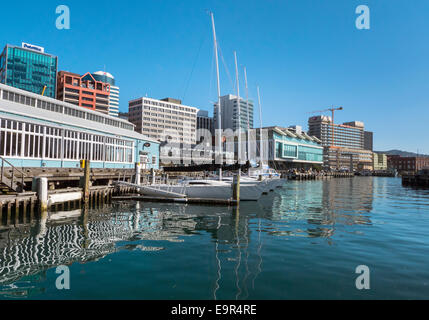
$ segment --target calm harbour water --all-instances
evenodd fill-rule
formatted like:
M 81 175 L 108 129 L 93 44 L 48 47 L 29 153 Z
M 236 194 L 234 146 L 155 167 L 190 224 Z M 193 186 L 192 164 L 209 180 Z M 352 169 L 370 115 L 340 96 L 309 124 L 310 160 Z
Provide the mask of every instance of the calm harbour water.
M 353 179 L 335 179 L 328 181 L 286 182 L 283 188 L 264 196 L 257 202 L 242 203 L 238 212 L 232 208 L 175 204 L 119 203 L 85 213 L 72 212 L 66 220 L 60 219 L 58 214 L 52 214 L 47 221 L 7 228 L 0 227 L 0 299 L 268 299 L 429 299 L 429 190 L 418 190 L 402 187 L 400 179 L 388 178 L 357 177 Z M 360 265 L 367 265 L 371 272 L 371 290 L 358 291 L 355 286 L 356 268 Z M 71 290 L 57 290 L 55 284 L 58 275 L 54 271 L 58 265 L 69 265 Z

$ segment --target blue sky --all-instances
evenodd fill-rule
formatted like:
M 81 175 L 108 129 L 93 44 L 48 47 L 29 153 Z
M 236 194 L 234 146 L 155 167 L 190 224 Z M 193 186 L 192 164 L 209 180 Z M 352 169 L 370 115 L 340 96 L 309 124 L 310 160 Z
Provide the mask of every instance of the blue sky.
M 379 0 L 375 1 L 353 0 L 273 0 L 257 1 L 247 0 L 221 1 L 197 0 L 175 1 L 115 1 L 95 2 L 74 0 L 70 1 L 8 1 L 1 6 L 4 12 L 0 21 L 0 38 L 2 42 L 19 45 L 26 42 L 45 47 L 46 52 L 59 56 L 59 69 L 79 73 L 106 69 L 115 76 L 121 89 L 121 111 L 126 111 L 128 100 L 146 95 L 155 98 L 172 97 L 182 99 L 185 104 L 212 111 L 212 101 L 216 100 L 215 74 L 213 68 L 213 49 L 210 19 L 206 11 L 214 11 L 218 37 L 226 69 L 221 59 L 221 80 L 222 94 L 234 93 L 234 65 L 233 50 L 237 51 L 243 85 L 242 65 L 247 67 L 251 99 L 256 99 L 256 86 L 260 85 L 263 105 L 263 124 L 285 126 L 297 124 L 307 128 L 308 112 L 325 109 L 333 104 L 345 107 L 336 116 L 336 123 L 355 120 L 364 121 L 367 130 L 374 131 L 375 150 L 400 149 L 429 154 L 429 0 Z M 71 11 L 71 30 L 59 30 L 55 29 L 56 7 L 61 4 L 67 4 Z M 371 11 L 371 30 L 359 30 L 355 27 L 356 7 L 362 4 L 368 5 Z M 256 113 L 255 120 L 260 123 Z

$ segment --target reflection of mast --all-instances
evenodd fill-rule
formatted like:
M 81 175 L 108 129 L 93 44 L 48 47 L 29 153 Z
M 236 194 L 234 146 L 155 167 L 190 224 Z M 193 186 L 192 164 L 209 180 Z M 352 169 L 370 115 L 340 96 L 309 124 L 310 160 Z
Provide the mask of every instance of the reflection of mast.
M 238 252 L 238 256 L 236 268 L 235 267 L 236 283 L 237 291 L 236 300 L 238 300 L 238 299 L 241 294 L 241 289 L 239 285 L 239 278 L 238 273 L 241 263 L 241 254 L 239 238 L 239 231 L 238 233 L 239 225 L 239 206 L 237 206 L 236 209 L 236 221 L 235 228 L 237 241 L 236 243 Z
M 244 289 L 245 289 L 246 295 L 244 298 L 245 300 L 248 296 L 248 293 L 247 286 L 246 282 L 248 277 L 250 273 L 248 265 L 249 253 L 249 249 L 248 251 L 249 246 L 248 229 L 248 225 L 249 221 L 247 220 L 245 223 L 245 230 L 246 248 L 246 255 L 245 264 L 246 272 L 245 276 L 243 280 Z
M 216 248 L 216 252 L 217 268 L 218 268 L 217 272 L 217 276 L 218 276 L 215 283 L 214 298 L 214 300 L 217 300 L 217 298 L 216 294 L 218 289 L 220 288 L 219 283 L 219 282 L 221 278 L 221 263 L 218 255 L 219 251 L 218 247 L 219 241 L 218 237 L 217 239 L 216 237 L 216 245 L 215 243 Z M 221 225 L 220 222 L 221 222 L 221 218 L 219 215 L 217 230 L 219 230 Z
M 258 244 L 259 244 L 257 252 L 259 259 L 258 270 L 252 282 L 252 289 L 254 289 L 255 280 L 262 271 L 262 267 L 261 269 L 262 263 L 262 258 L 261 251 L 262 247 L 261 234 L 261 220 L 259 217 L 258 226 Z

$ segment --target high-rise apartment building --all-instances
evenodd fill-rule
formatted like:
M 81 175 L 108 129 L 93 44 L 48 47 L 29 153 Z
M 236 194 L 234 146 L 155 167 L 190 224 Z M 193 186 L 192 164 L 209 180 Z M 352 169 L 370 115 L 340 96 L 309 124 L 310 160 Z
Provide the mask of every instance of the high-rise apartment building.
M 364 124 L 358 121 L 348 122 L 341 125 L 332 125 L 331 117 L 327 116 L 318 116 L 309 118 L 309 136 L 315 136 L 321 140 L 324 147 L 334 146 L 341 147 L 361 149 L 364 149 Z
M 108 110 L 109 115 L 118 117 L 119 113 L 119 106 L 120 88 L 116 85 L 116 81 L 114 77 L 110 73 L 102 71 L 98 71 L 92 74 L 92 75 L 96 81 L 100 81 L 104 83 L 108 83 L 110 85 L 109 106 L 109 112 Z
M 235 95 L 226 95 L 221 97 L 221 127 L 223 130 L 228 129 L 236 130 L 240 127 L 242 130 L 247 131 L 248 126 L 251 130 L 253 128 L 254 120 L 254 108 L 253 101 L 249 100 L 248 103 L 244 98 L 239 98 Z M 219 129 L 218 118 L 218 105 L 216 102 L 214 105 L 214 126 L 215 130 Z
M 0 83 L 4 84 L 38 94 L 43 94 L 48 97 L 55 98 L 56 94 L 57 72 L 58 58 L 44 52 L 44 48 L 24 43 L 23 42 L 22 47 L 7 45 L 6 46 L 0 56 Z
M 197 114 L 197 129 L 205 129 L 209 131 L 213 136 L 214 133 L 214 121 L 212 117 L 209 117 L 208 112 L 208 111 L 203 110 L 199 110 Z
M 324 166 L 333 169 L 339 170 L 346 169 L 351 171 L 358 170 L 373 170 L 373 154 L 371 150 L 365 149 L 365 132 L 364 123 L 359 121 L 347 122 L 340 125 L 333 124 L 330 116 L 317 116 L 315 117 L 310 117 L 308 122 L 309 130 L 308 135 L 316 137 L 321 140 L 324 148 Z
M 373 151 L 373 132 L 368 131 L 364 131 L 364 148 L 365 150 L 369 150 Z
M 160 100 L 144 97 L 129 101 L 129 121 L 136 126 L 136 131 L 156 140 L 163 141 L 168 140 L 172 142 L 190 144 L 196 144 L 197 111 L 198 113 L 198 108 L 182 105 L 180 100 L 169 98 Z
M 105 114 L 109 114 L 109 106 L 110 84 L 99 81 L 97 81 L 89 72 L 82 76 L 81 75 L 65 71 L 60 71 L 58 74 L 57 95 L 57 99 L 63 101 L 79 106 L 104 113 Z

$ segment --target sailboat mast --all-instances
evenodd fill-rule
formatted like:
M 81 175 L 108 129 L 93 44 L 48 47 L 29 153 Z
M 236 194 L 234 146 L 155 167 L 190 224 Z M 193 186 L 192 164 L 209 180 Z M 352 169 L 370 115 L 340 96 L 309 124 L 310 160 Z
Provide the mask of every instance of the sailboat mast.
M 218 130 L 217 139 L 218 153 L 217 157 L 220 157 L 220 164 L 221 166 L 219 170 L 219 180 L 222 181 L 222 172 L 223 156 L 222 137 L 221 114 L 221 96 L 220 81 L 219 70 L 218 49 L 216 33 L 214 18 L 214 16 L 212 12 L 210 12 L 211 19 L 212 23 L 213 36 L 214 44 L 215 56 L 216 68 L 217 80 L 218 102 L 218 110 L 217 114 L 218 122 Z
M 262 128 L 262 111 L 261 107 L 260 90 L 258 85 L 257 89 L 258 99 L 259 111 L 260 129 L 260 158 L 261 166 L 263 163 L 263 154 L 262 133 L 263 129 Z
M 236 76 L 237 98 L 238 118 L 238 154 L 237 161 L 240 165 L 241 163 L 241 136 L 241 101 L 240 97 L 239 80 L 238 69 L 237 56 L 236 51 L 234 51 L 235 65 Z M 241 171 L 239 168 L 239 175 Z
M 246 92 L 246 100 L 247 118 L 247 160 L 250 161 L 250 125 L 249 106 L 249 96 L 248 91 L 247 72 L 246 67 L 244 67 L 245 84 Z M 249 171 L 248 170 L 250 176 L 250 169 Z

